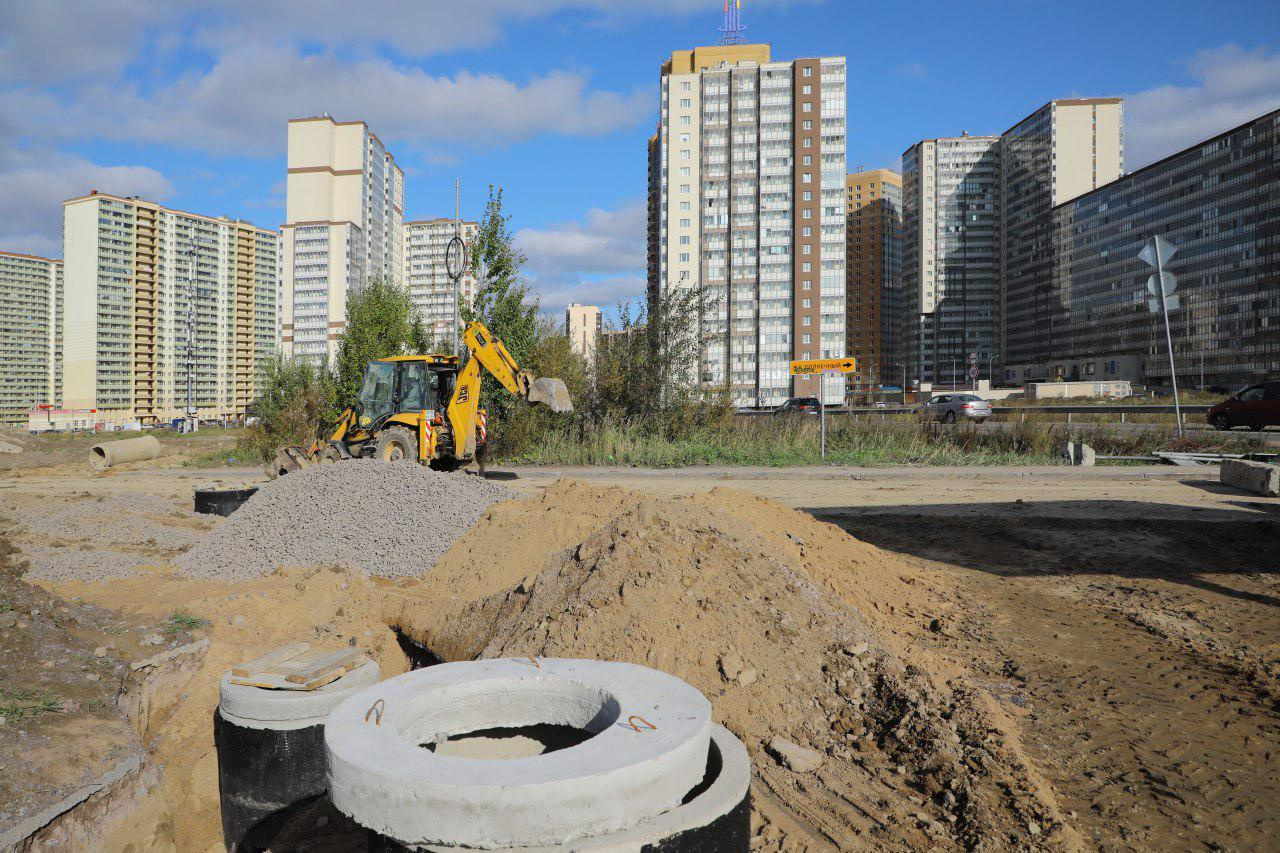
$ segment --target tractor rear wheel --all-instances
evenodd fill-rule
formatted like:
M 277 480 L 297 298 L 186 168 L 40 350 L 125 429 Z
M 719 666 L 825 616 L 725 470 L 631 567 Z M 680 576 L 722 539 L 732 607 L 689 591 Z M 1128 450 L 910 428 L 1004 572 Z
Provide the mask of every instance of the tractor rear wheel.
M 379 460 L 391 462 L 409 461 L 418 462 L 418 453 L 417 440 L 410 430 L 403 427 L 392 427 L 379 433 L 376 439 L 374 457 Z

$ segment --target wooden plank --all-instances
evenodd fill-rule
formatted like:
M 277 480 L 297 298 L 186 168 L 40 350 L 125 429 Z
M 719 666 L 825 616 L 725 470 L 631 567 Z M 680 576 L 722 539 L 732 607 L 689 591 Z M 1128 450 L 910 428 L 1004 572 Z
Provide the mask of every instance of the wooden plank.
M 232 668 L 232 676 L 247 677 L 263 671 L 307 652 L 311 648 L 308 642 L 297 642 L 278 647 L 255 659 Z
M 308 666 L 286 676 L 286 680 L 292 683 L 304 684 L 309 683 L 336 669 L 342 669 L 357 660 L 364 657 L 362 652 L 358 649 L 344 649 L 325 655 L 314 661 Z

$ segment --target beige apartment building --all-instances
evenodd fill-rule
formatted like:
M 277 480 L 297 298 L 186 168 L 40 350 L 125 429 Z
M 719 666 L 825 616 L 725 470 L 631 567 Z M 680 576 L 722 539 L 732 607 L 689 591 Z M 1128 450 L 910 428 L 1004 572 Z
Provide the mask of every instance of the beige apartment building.
M 0 424 L 26 424 L 29 410 L 35 406 L 56 404 L 59 400 L 62 360 L 63 261 L 18 253 L 0 251 Z
M 700 287 L 708 310 L 692 318 L 702 339 L 701 381 L 728 387 L 736 406 L 774 406 L 793 396 L 817 396 L 820 383 L 813 377 L 790 377 L 790 360 L 843 356 L 845 349 L 845 236 L 846 62 L 842 56 L 773 61 L 769 44 L 739 44 L 675 51 L 661 69 L 659 128 L 649 142 L 649 298 L 652 313 L 660 310 L 661 296 L 676 289 Z M 827 382 L 826 401 L 836 403 L 844 399 L 843 383 Z
M 195 401 L 200 418 L 243 416 L 252 401 L 261 367 L 278 351 L 280 233 L 243 222 L 175 210 L 136 198 L 125 198 L 96 192 L 64 202 L 64 277 L 62 405 L 70 409 L 99 409 L 101 420 L 155 422 L 182 416 L 187 402 L 187 364 L 193 362 Z M 194 356 L 188 357 L 189 323 L 194 331 Z
M 581 356 L 590 364 L 594 363 L 598 336 L 603 330 L 601 309 L 597 306 L 569 303 L 566 312 L 566 329 L 571 351 Z
M 887 169 L 863 170 L 849 175 L 846 183 L 847 231 L 846 356 L 854 356 L 858 370 L 848 378 L 853 391 L 869 391 L 882 384 L 900 380 L 898 329 L 900 324 L 902 209 L 901 174 Z
M 479 228 L 478 222 L 456 222 L 452 219 L 438 218 L 405 223 L 404 267 L 400 280 L 408 287 L 413 305 L 433 338 L 439 351 L 451 351 L 455 338 L 455 321 L 459 299 L 470 307 L 474 302 L 477 285 L 475 277 L 468 268 L 457 283 L 457 297 L 454 283 L 448 274 L 446 259 L 447 246 L 456 234 L 469 247 Z
M 363 121 L 339 122 L 327 115 L 289 120 L 283 260 L 282 338 L 286 352 L 303 355 L 320 362 L 330 359 L 336 351 L 335 340 L 345 327 L 345 309 L 348 292 L 370 278 L 381 276 L 399 281 L 404 273 L 403 172 L 380 140 Z

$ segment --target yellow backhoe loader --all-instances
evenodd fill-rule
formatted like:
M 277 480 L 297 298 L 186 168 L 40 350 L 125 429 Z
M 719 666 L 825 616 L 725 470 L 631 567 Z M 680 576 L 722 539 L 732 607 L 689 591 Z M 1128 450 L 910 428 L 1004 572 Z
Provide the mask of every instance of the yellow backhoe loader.
M 267 473 L 274 478 L 313 465 L 353 458 L 370 458 L 388 461 L 415 461 L 439 470 L 454 471 L 474 461 L 483 474 L 487 436 L 484 410 L 480 408 L 481 367 L 489 372 L 506 390 L 532 404 L 544 405 L 557 412 L 573 411 L 566 384 L 558 378 L 538 378 L 520 368 L 500 340 L 493 337 L 483 323 L 471 322 L 462 336 L 470 356 L 461 370 L 459 356 L 437 354 L 390 357 L 369 363 L 356 401 L 344 410 L 332 435 L 305 448 L 297 446 L 280 448 Z

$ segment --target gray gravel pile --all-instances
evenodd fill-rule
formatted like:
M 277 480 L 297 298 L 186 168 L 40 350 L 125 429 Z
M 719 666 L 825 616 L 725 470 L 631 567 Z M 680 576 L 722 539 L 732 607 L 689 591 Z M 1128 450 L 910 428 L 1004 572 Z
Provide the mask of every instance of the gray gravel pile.
M 420 575 L 428 570 L 477 520 L 490 504 L 519 496 L 505 486 L 462 473 L 442 474 L 416 464 L 353 460 L 306 469 L 262 486 L 241 508 L 181 557 L 178 568 L 191 577 L 232 580 L 251 579 L 288 566 L 337 565 L 386 577 Z

